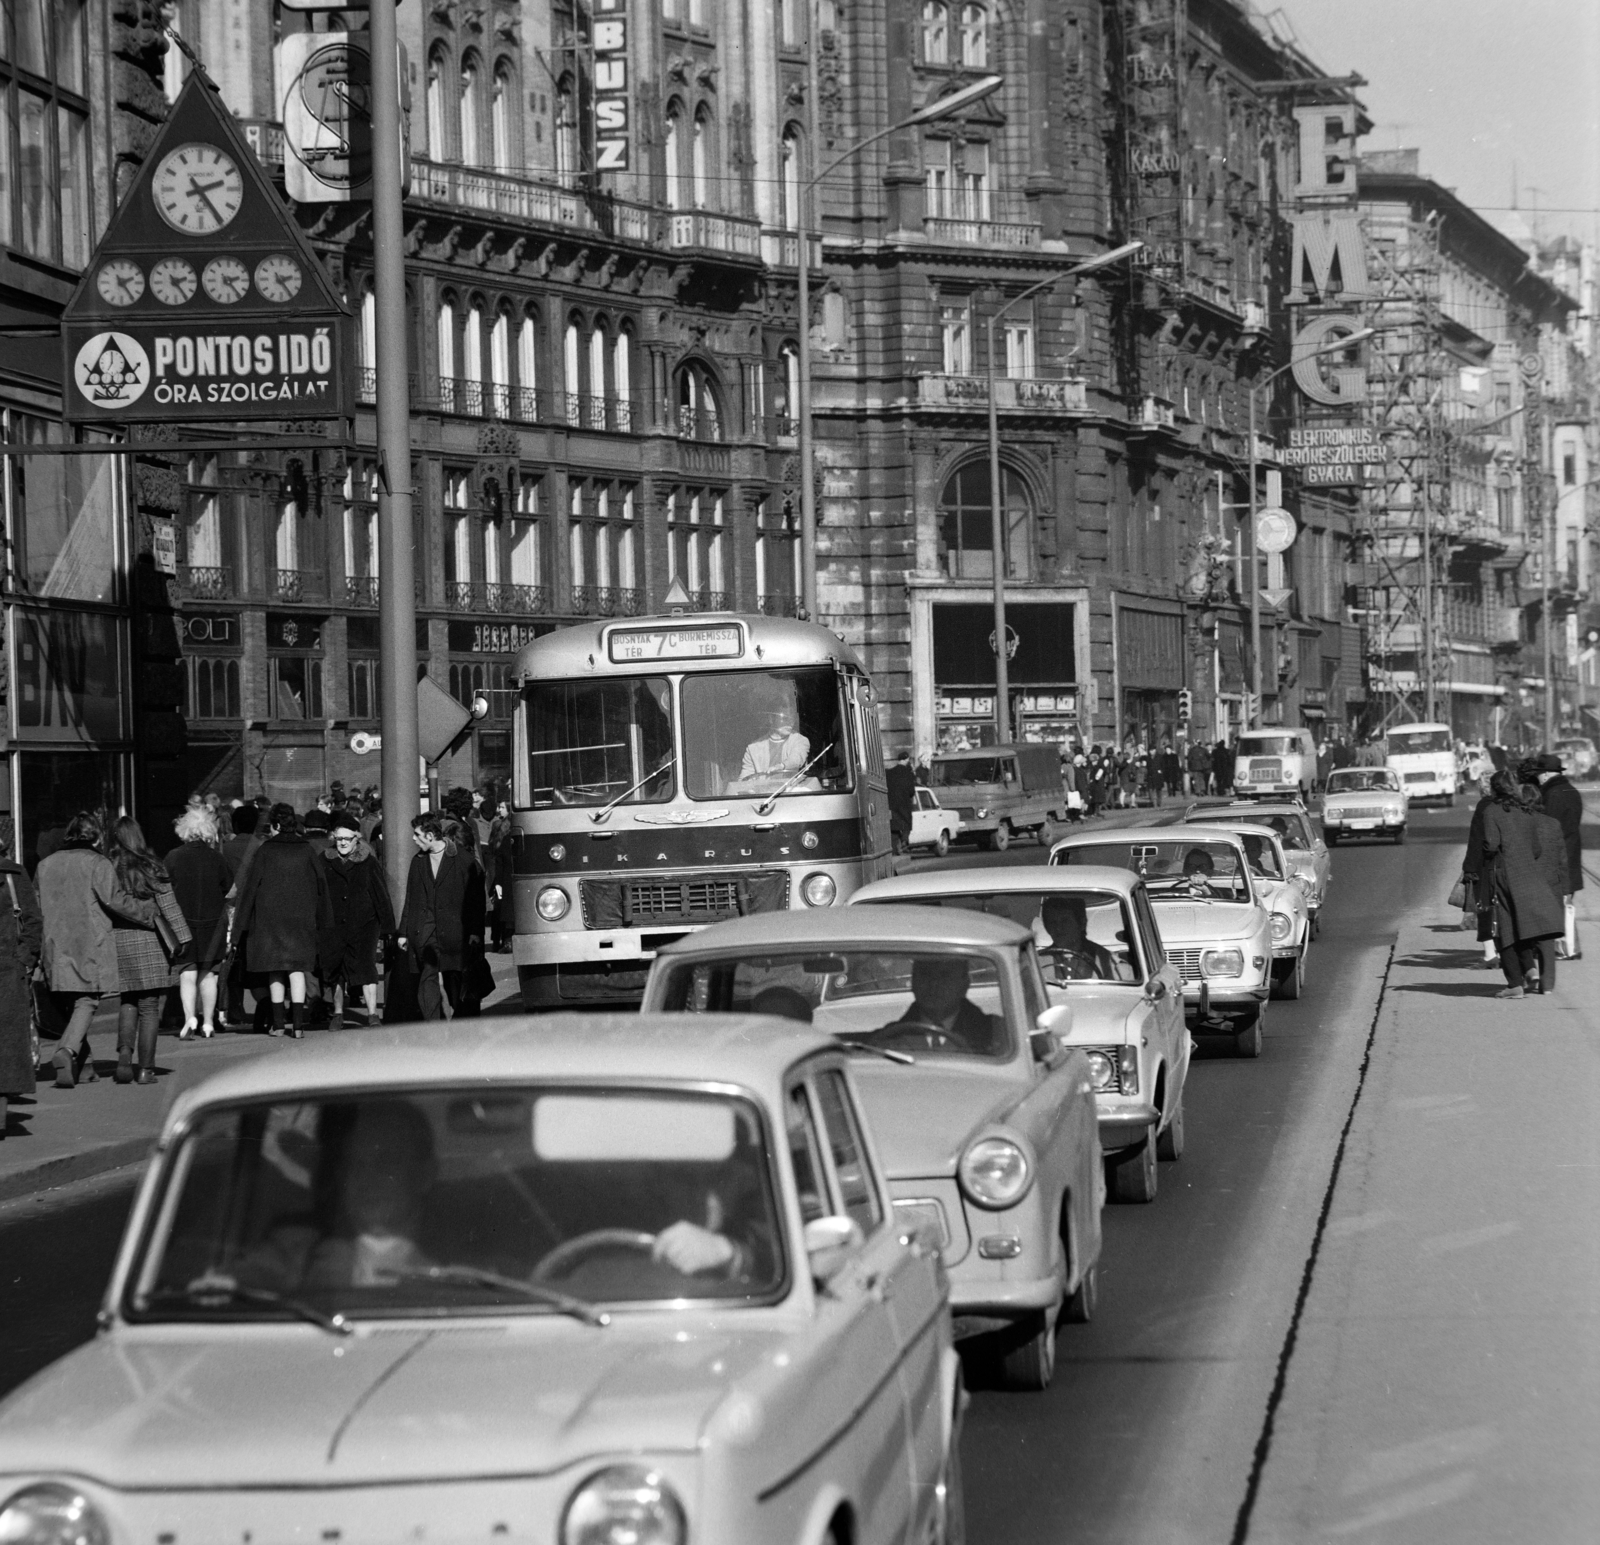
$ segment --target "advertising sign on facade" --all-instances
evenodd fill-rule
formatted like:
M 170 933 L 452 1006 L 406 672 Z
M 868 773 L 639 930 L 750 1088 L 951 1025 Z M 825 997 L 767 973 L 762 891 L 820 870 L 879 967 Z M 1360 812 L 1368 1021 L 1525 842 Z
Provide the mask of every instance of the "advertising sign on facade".
M 631 132 L 626 0 L 597 0 L 593 27 L 594 71 L 595 171 L 623 171 L 629 169 Z
M 283 158 L 286 192 L 298 203 L 339 202 L 371 199 L 372 166 L 371 135 L 371 65 L 369 36 L 364 33 L 332 32 L 287 34 L 278 47 L 278 78 L 282 83 Z M 401 86 L 402 182 L 408 183 L 409 147 L 407 101 L 408 64 L 402 47 L 398 66 Z
M 151 523 L 153 561 L 158 572 L 175 576 L 177 572 L 177 550 L 175 522 L 170 519 L 152 518 Z
M 1300 468 L 1307 485 L 1332 486 L 1358 486 L 1363 484 L 1365 467 L 1383 465 L 1385 450 L 1374 427 L 1365 425 L 1294 428 L 1289 431 L 1289 445 L 1279 453 L 1283 465 Z

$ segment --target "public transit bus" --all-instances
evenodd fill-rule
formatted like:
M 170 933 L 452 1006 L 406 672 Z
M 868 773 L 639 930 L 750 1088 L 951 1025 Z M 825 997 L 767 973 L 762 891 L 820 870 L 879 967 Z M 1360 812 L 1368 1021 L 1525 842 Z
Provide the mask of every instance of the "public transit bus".
M 1453 804 L 1460 779 L 1452 729 L 1443 723 L 1409 723 L 1390 726 L 1386 732 L 1387 744 L 1386 765 L 1397 773 L 1405 791 L 1412 800 L 1438 799 L 1448 806 Z
M 514 955 L 527 1010 L 630 1005 L 637 1001 L 656 950 L 694 930 L 751 913 L 838 905 L 863 883 L 892 874 L 887 786 L 874 689 L 856 654 L 821 626 L 784 619 L 723 613 L 663 616 L 596 622 L 553 632 L 527 645 L 518 655 L 514 764 Z

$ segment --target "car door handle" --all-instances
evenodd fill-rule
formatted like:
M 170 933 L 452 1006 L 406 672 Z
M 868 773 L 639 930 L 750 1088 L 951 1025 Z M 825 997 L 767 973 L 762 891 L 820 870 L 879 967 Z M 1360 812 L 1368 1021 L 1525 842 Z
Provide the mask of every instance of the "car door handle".
M 885 1272 L 875 1272 L 868 1275 L 863 1281 L 863 1289 L 874 1302 L 881 1304 L 890 1301 L 893 1296 L 892 1284 L 888 1281 Z

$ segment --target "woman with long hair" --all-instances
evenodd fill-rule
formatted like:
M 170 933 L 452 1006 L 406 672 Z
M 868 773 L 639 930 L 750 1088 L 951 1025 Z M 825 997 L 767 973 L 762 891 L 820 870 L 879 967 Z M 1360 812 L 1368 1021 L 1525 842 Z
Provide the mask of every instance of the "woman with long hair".
M 123 815 L 112 823 L 108 853 L 121 885 L 130 896 L 153 902 L 157 911 L 151 927 L 118 918 L 115 927 L 120 998 L 116 1082 L 153 1083 L 156 1044 L 163 1001 L 176 976 L 189 964 L 192 954 L 192 934 L 175 895 L 169 873 L 149 847 L 137 820 Z M 204 813 L 204 805 L 191 806 L 188 813 Z
M 1524 789 L 1513 771 L 1497 771 L 1491 782 L 1491 803 L 1484 811 L 1480 876 L 1486 876 L 1492 886 L 1496 937 L 1507 985 L 1496 997 L 1519 1000 L 1530 990 L 1545 994 L 1553 989 L 1555 977 L 1554 940 L 1564 932 L 1563 898 L 1551 881 L 1551 856 L 1544 851 L 1550 842 L 1536 818 L 1537 791 Z M 1537 964 L 1539 985 L 1532 987 L 1528 977 Z
M 220 851 L 219 814 L 205 806 L 187 809 L 173 824 L 181 844 L 168 855 L 166 863 L 172 886 L 193 938 L 195 958 L 181 969 L 178 986 L 185 1019 L 179 1035 L 185 1039 L 197 1029 L 207 1039 L 214 1033 L 218 992 L 218 968 L 227 948 L 226 899 L 232 883 L 231 871 Z

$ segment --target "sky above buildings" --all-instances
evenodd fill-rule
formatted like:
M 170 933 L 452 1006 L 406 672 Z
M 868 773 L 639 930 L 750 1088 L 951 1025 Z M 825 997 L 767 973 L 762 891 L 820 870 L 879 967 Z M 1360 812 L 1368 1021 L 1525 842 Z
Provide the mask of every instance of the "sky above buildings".
M 1331 74 L 1359 73 L 1370 83 L 1358 93 L 1376 125 L 1364 148 L 1419 147 L 1420 170 L 1489 216 L 1511 207 L 1514 176 L 1518 206 L 1543 241 L 1564 233 L 1583 239 L 1600 239 L 1600 0 L 1255 0 L 1264 17 L 1281 9 L 1310 57 Z

